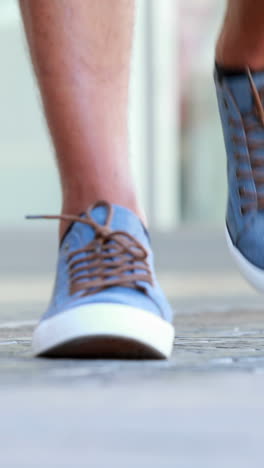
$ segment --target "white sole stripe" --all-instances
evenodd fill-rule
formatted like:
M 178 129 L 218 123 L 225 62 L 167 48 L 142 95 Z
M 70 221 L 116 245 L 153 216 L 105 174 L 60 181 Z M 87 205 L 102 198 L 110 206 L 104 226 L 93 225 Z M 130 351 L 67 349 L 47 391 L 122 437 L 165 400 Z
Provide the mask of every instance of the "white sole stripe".
M 242 274 L 252 286 L 260 292 L 264 293 L 264 270 L 257 267 L 247 260 L 241 253 L 234 245 L 231 238 L 226 226 L 225 231 L 227 243 L 230 253 Z
M 32 347 L 35 355 L 42 354 L 55 347 L 76 339 L 103 336 L 107 336 L 131 339 L 152 348 L 162 355 L 167 358 L 171 354 L 174 338 L 174 327 L 169 323 L 157 316 L 145 310 L 138 309 L 127 305 L 108 303 L 96 303 L 77 307 L 66 311 L 56 315 L 39 323 L 33 335 Z

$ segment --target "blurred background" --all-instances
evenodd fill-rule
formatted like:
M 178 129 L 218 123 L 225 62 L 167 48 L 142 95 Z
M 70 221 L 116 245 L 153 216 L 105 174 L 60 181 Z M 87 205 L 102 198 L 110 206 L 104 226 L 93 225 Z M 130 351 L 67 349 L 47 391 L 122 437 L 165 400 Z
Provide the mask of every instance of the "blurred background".
M 223 12 L 224 4 L 215 0 L 138 0 L 136 29 L 132 67 L 130 122 L 132 164 L 140 197 L 148 214 L 152 228 L 159 231 L 170 230 L 182 223 L 223 223 L 225 199 L 225 156 L 216 105 L 212 76 L 215 40 Z M 16 0 L 0 0 L 0 55 L 1 59 L 0 94 L 1 109 L 0 116 L 0 141 L 1 155 L 0 165 L 1 209 L 0 228 L 13 227 L 32 230 L 40 227 L 39 223 L 24 222 L 24 213 L 57 213 L 60 209 L 60 194 L 53 154 L 41 109 L 41 103 L 31 69 Z
M 129 120 L 132 166 L 139 195 L 148 215 L 160 281 L 171 301 L 184 310 L 194 305 L 201 309 L 205 303 L 214 308 L 224 304 L 262 302 L 237 273 L 228 255 L 223 234 L 226 196 L 226 160 L 213 82 L 214 47 L 224 12 L 224 2 L 213 0 L 137 0 L 137 13 L 133 54 Z M 0 146 L 1 150 L 0 169 L 1 204 L 0 229 L 0 245 L 4 246 L 1 253 L 0 274 L 1 302 L 9 305 L 1 311 L 10 317 L 10 306 L 17 315 L 17 304 L 34 304 L 34 311 L 43 310 L 52 286 L 57 252 L 57 223 L 44 221 L 26 221 L 23 216 L 28 213 L 60 213 L 60 191 L 53 151 L 42 112 L 41 101 L 32 71 L 16 0 L 0 0 L 0 53 L 1 61 L 0 90 Z

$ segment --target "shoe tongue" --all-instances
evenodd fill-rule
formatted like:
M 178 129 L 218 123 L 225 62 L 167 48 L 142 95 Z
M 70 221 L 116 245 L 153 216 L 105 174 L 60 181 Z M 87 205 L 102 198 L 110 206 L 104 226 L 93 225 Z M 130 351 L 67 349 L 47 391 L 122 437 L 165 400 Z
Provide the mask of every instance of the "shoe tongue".
M 139 240 L 142 244 L 146 245 L 148 242 L 146 234 L 143 226 L 140 220 L 133 212 L 126 208 L 122 207 L 118 205 L 112 205 L 113 213 L 111 222 L 110 226 L 111 230 L 116 231 L 122 231 L 127 232 L 134 237 Z M 72 230 L 79 238 L 80 243 L 81 247 L 94 239 L 95 235 L 94 229 L 91 226 L 77 222 L 75 222 L 73 226 Z M 100 225 L 105 226 L 108 214 L 108 209 L 103 205 L 99 205 L 90 212 L 90 216 L 94 221 Z M 85 213 L 80 216 L 85 217 Z
M 247 75 L 246 73 L 241 75 L 225 77 L 224 80 L 231 92 L 241 112 L 248 112 L 252 110 L 253 104 L 253 98 L 251 86 Z M 253 72 L 252 76 L 257 89 L 259 91 L 264 89 L 264 72 Z

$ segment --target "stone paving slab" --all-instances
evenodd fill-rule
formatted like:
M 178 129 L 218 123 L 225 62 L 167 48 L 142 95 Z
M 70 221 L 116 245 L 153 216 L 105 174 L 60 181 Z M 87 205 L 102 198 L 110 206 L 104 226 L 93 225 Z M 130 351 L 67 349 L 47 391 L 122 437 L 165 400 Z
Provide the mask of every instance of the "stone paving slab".
M 31 333 L 44 304 L 39 304 L 32 309 L 30 305 L 3 305 L 0 326 L 0 410 L 2 424 L 0 428 L 0 467 L 68 467 L 91 466 L 97 468 L 111 467 L 194 468 L 231 468 L 263 467 L 262 441 L 264 432 L 264 324 L 262 308 L 219 310 L 203 310 L 193 313 L 178 314 L 175 318 L 176 336 L 173 357 L 168 361 L 99 361 L 33 359 L 31 355 Z
M 239 374 L 235 377 L 223 374 L 213 379 L 208 376 L 186 376 L 142 383 L 141 381 L 125 382 L 118 386 L 108 382 L 88 386 L 14 390 L 12 392 L 2 391 L 0 404 L 2 424 L 0 430 L 0 458 L 1 466 L 24 467 L 106 467 L 213 468 L 246 468 L 263 466 L 263 376 L 255 375 L 250 381 L 245 374 Z
M 2 423 L 0 427 L 0 467 L 77 467 L 82 466 L 103 467 L 202 468 L 223 467 L 242 468 L 263 466 L 262 442 L 264 431 L 264 321 L 261 309 L 205 312 L 177 315 L 175 319 L 176 335 L 173 357 L 168 361 L 88 361 L 32 359 L 30 347 L 32 330 L 36 322 L 37 310 L 22 314 L 18 306 L 9 311 L 9 321 L 0 321 L 0 411 Z
M 263 466 L 264 406 L 264 322 L 263 299 L 246 286 L 229 263 L 224 260 L 222 237 L 200 236 L 200 241 L 195 244 L 192 237 L 184 234 L 179 239 L 181 247 L 189 243 L 194 250 L 188 249 L 187 263 L 179 248 L 171 259 L 169 255 L 174 244 L 167 250 L 159 250 L 160 277 L 176 311 L 175 320 L 176 337 L 172 358 L 168 361 L 102 361 L 33 359 L 30 348 L 32 331 L 44 307 L 52 281 L 45 249 L 39 253 L 43 258 L 35 272 L 36 262 L 39 246 L 33 244 L 33 253 L 23 271 L 24 254 L 17 252 L 19 261 L 4 275 L 8 257 L 4 254 L 0 276 L 2 288 L 0 298 L 0 467 L 41 467 L 143 468 L 258 468 Z M 208 249 L 205 263 L 198 268 L 207 245 Z M 172 267 L 177 258 L 179 262 L 177 269 Z
M 99 361 L 32 359 L 31 352 L 31 337 L 33 328 L 36 322 L 32 317 L 17 321 L 0 322 L 0 388 L 14 383 L 19 386 L 26 384 L 30 381 L 34 385 L 66 384 L 68 380 L 72 386 L 93 379 L 99 382 L 107 380 L 120 381 L 130 379 L 165 378 L 171 374 L 176 376 L 180 374 L 231 372 L 243 371 L 254 373 L 264 373 L 264 317 L 261 309 L 240 311 L 232 310 L 225 312 L 203 312 L 192 314 L 176 315 L 175 320 L 176 335 L 173 356 L 168 362 L 156 361 L 131 362 L 121 361 Z

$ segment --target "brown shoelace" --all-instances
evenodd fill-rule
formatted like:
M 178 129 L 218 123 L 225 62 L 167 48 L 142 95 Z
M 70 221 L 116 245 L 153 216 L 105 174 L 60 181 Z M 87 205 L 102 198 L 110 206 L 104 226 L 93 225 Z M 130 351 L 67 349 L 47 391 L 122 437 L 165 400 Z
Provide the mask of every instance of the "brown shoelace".
M 141 281 L 153 284 L 151 272 L 147 261 L 148 253 L 142 244 L 131 235 L 124 231 L 112 231 L 110 227 L 113 215 L 113 208 L 108 202 L 100 201 L 90 207 L 87 211 L 85 217 L 70 215 L 58 215 L 28 216 L 29 219 L 50 219 L 65 220 L 73 222 L 78 222 L 89 226 L 94 229 L 95 234 L 95 238 L 83 248 L 69 253 L 67 258 L 70 280 L 70 294 L 74 294 L 78 292 L 82 292 L 81 297 L 97 293 L 107 288 L 115 286 L 121 286 L 136 289 L 146 293 L 146 289 L 137 283 Z M 101 225 L 94 221 L 90 214 L 92 210 L 99 206 L 105 206 L 107 210 L 107 214 L 105 224 Z
M 236 173 L 238 180 L 244 180 L 253 177 L 256 189 L 256 193 L 245 189 L 244 187 L 239 187 L 239 193 L 244 199 L 241 209 L 242 214 L 245 214 L 251 210 L 255 209 L 260 210 L 264 210 L 264 193 L 258 193 L 258 188 L 264 184 L 264 154 L 262 159 L 254 153 L 258 150 L 264 150 L 264 138 L 260 140 L 253 139 L 251 134 L 249 133 L 255 130 L 264 130 L 264 109 L 262 101 L 264 90 L 258 91 L 249 68 L 247 68 L 247 73 L 251 88 L 254 101 L 254 107 L 252 111 L 245 113 L 241 116 L 246 137 L 246 142 L 248 149 L 250 159 L 251 171 L 249 171 L 238 169 Z M 248 162 L 248 156 L 237 152 L 234 157 L 240 162 Z M 241 122 L 229 117 L 229 124 L 234 128 L 240 128 Z M 245 145 L 245 139 L 237 136 L 233 136 L 233 143 L 240 145 Z M 257 122 L 248 122 L 249 119 L 255 119 L 257 117 Z

